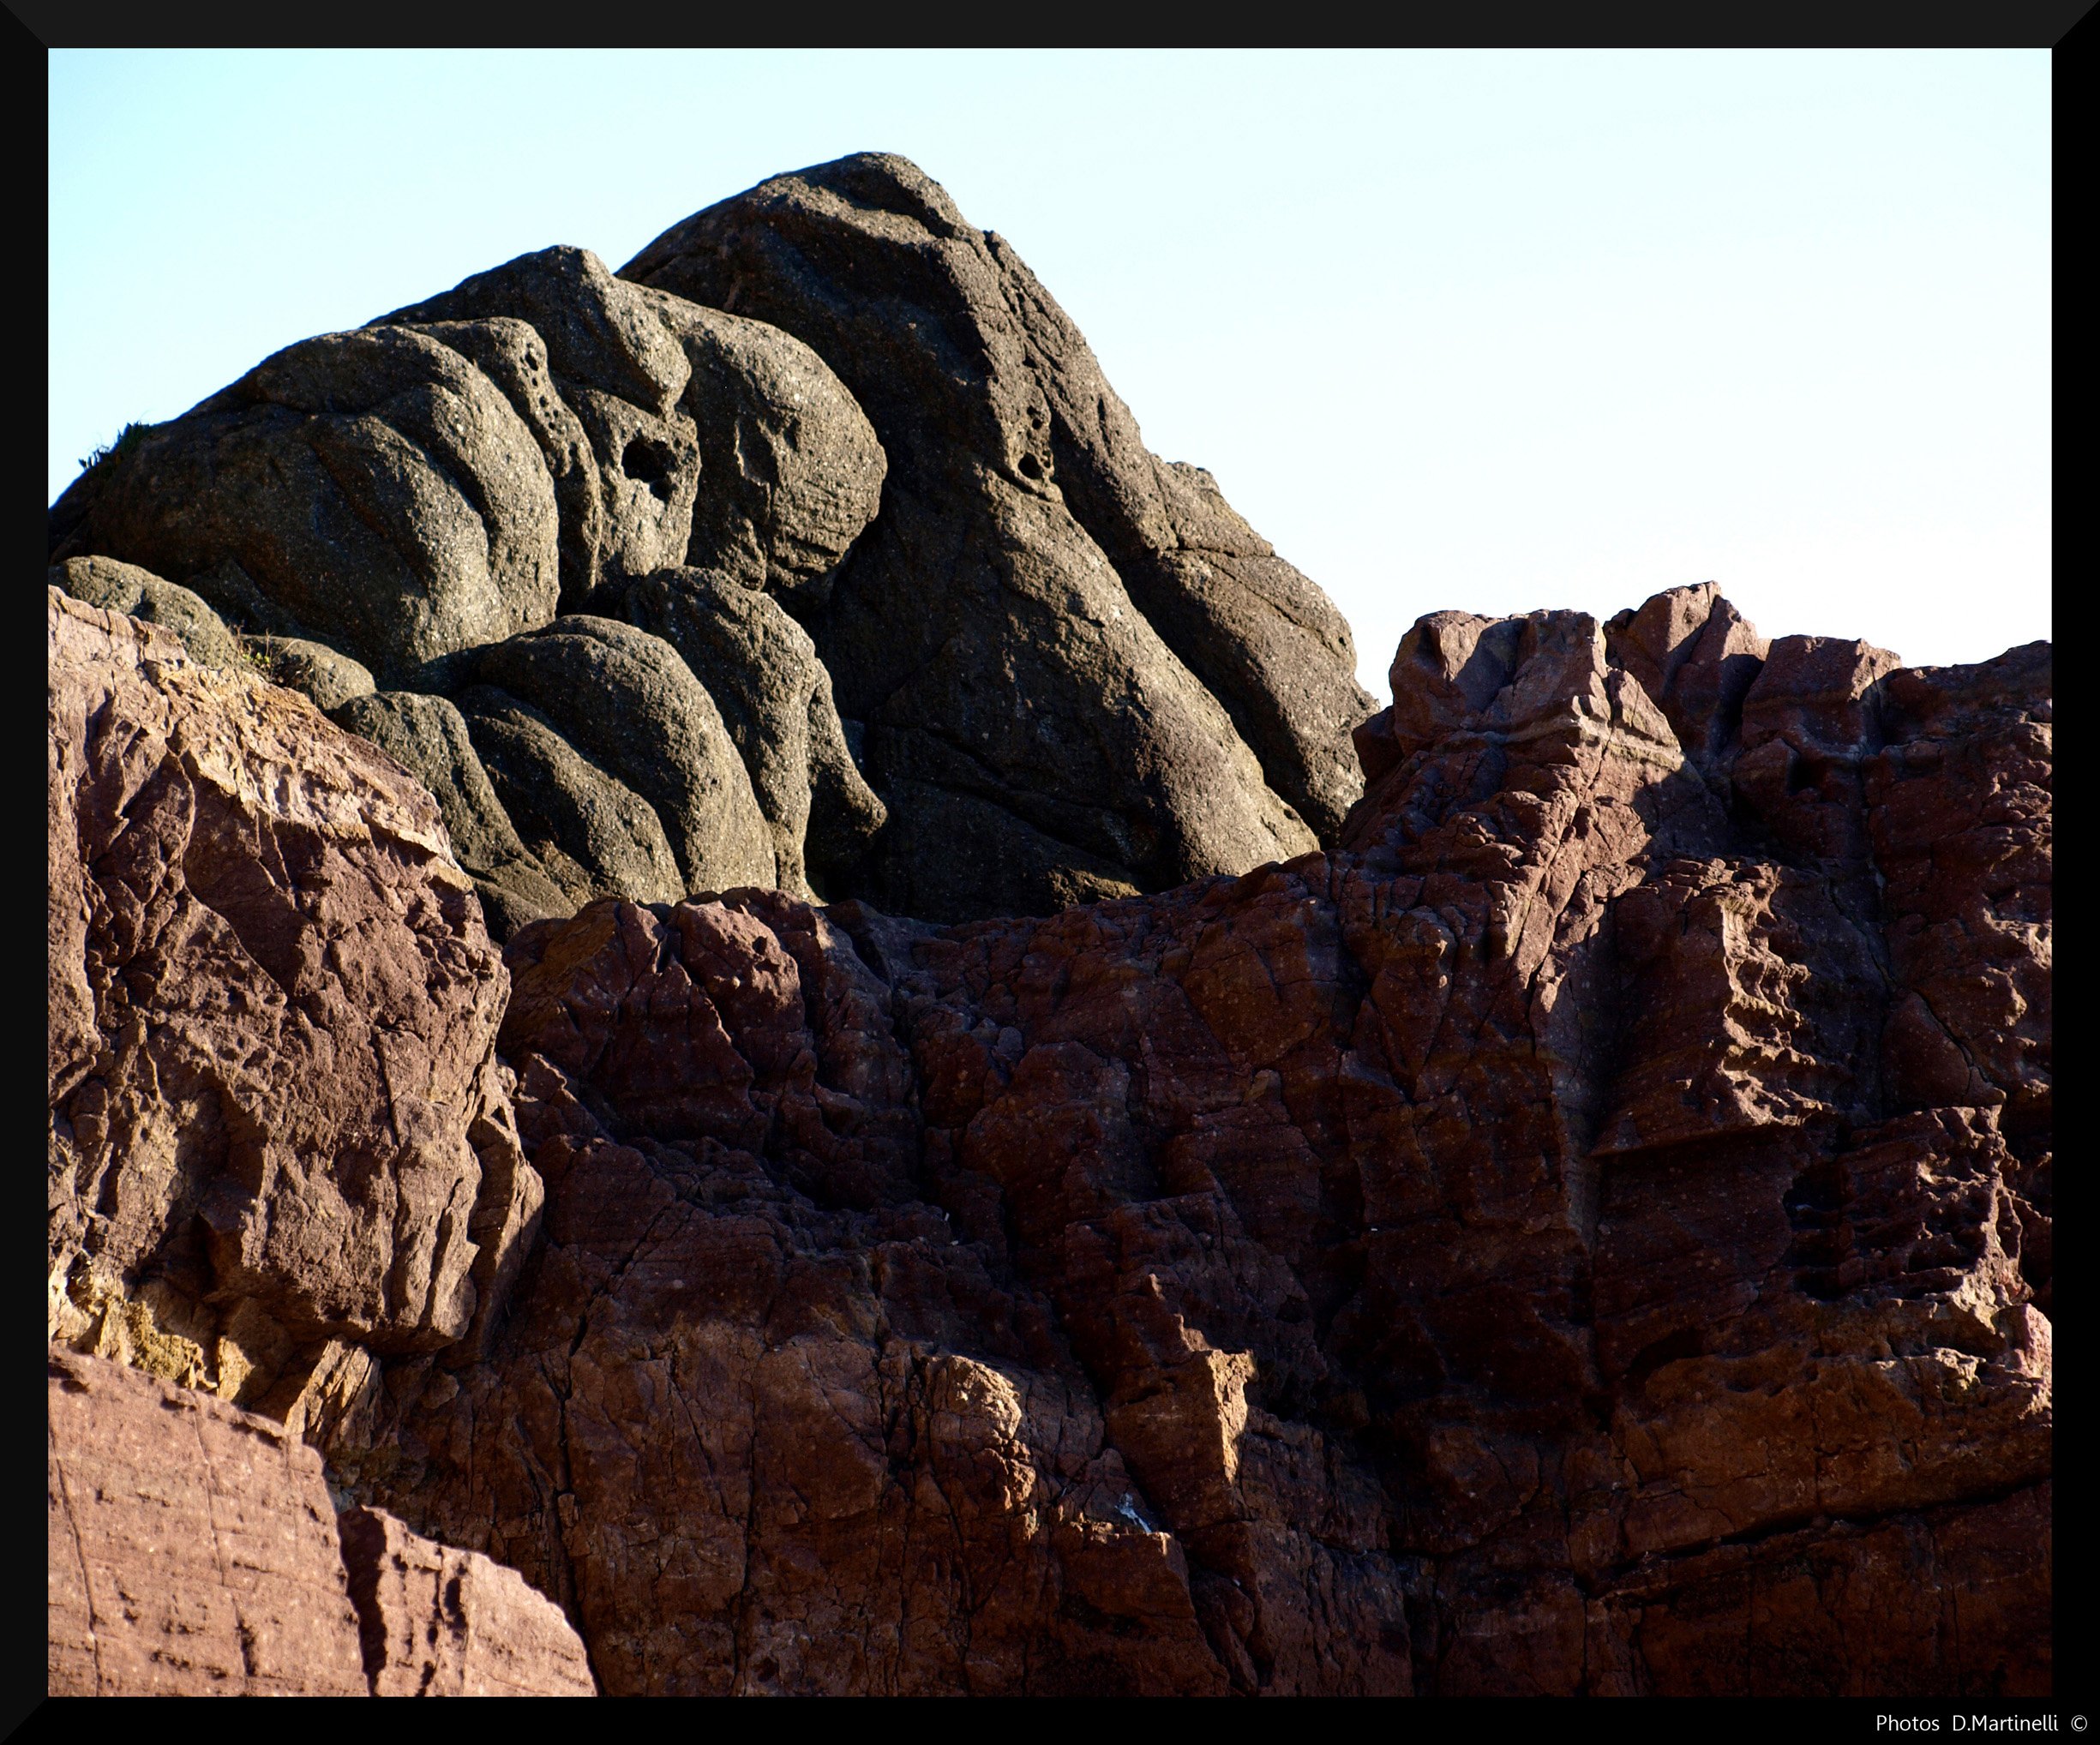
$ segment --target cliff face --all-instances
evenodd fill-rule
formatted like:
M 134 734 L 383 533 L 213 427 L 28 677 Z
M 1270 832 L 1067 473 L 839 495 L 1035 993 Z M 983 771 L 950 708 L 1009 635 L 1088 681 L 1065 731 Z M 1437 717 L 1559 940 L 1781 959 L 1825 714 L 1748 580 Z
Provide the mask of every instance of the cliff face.
M 519 1130 L 549 1190 L 544 1241 L 488 1360 L 400 1367 L 401 1441 L 357 1451 L 378 1495 L 434 1532 L 513 1562 L 573 1610 L 609 1690 L 2036 1693 L 2049 1682 L 2049 1286 L 2048 651 L 2034 646 L 1978 668 L 1911 671 L 1860 645 L 1758 641 L 1710 590 L 1684 590 L 1605 627 L 1574 614 L 1425 621 L 1395 660 L 1395 705 L 1359 735 L 1371 784 L 1334 852 L 1045 919 L 934 929 L 753 894 L 654 909 L 607 903 L 518 937 L 501 1048 L 519 1075 Z
M 675 226 L 616 277 L 579 249 L 543 250 L 354 332 L 306 342 L 90 471 L 55 509 L 49 623 L 49 1288 L 52 1688 L 860 1693 L 2041 1694 L 2050 1684 L 2050 659 L 2043 644 L 1972 667 L 1917 670 L 1864 644 L 1761 636 L 1707 585 L 1617 616 L 1431 615 L 1406 637 L 1375 716 L 1333 609 L 1189 470 L 1153 458 L 1069 321 L 1014 255 L 903 159 L 866 156 L 774 180 Z M 227 1561 L 246 1520 L 264 1564 Z

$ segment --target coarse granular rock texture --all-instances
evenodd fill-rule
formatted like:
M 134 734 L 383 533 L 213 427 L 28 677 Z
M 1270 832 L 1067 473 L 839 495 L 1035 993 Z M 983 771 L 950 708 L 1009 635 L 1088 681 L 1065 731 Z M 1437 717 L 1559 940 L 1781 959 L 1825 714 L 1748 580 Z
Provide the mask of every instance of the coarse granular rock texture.
M 352 1507 L 339 1518 L 341 1544 L 350 1593 L 357 1610 L 365 1670 L 376 1696 L 590 1696 L 597 1694 L 584 1647 L 559 1608 L 528 1586 L 519 1574 L 478 1554 L 459 1551 L 415 1535 L 385 1512 Z
M 570 1612 L 607 1692 L 1032 1692 L 2037 1695 L 2050 1688 L 2049 651 L 2038 644 L 1973 668 L 1909 669 L 1867 645 L 1756 635 L 1708 588 L 1679 591 L 1604 627 L 1577 613 L 1424 619 L 1395 659 L 1393 705 L 1356 732 L 1368 786 L 1329 852 L 1039 919 L 936 927 L 754 892 L 648 908 L 610 901 L 519 932 L 501 1047 L 518 1074 L 519 1131 L 549 1190 L 543 1239 L 484 1358 L 396 1359 L 356 1461 L 364 1491 L 426 1532 L 510 1563 Z
M 864 153 L 771 180 L 675 225 L 622 269 L 624 278 L 792 333 L 825 360 L 866 413 L 888 459 L 880 511 L 822 595 L 786 598 L 813 634 L 844 717 L 865 726 L 867 776 L 891 815 L 852 890 L 896 911 L 947 920 L 1059 908 L 1297 854 L 1336 828 L 1361 786 L 1345 736 L 1372 706 L 1355 682 L 1350 633 L 1332 603 L 1231 512 L 1207 473 L 1156 460 L 1073 325 L 1004 240 L 971 227 L 939 186 L 901 157 Z
M 606 894 L 647 902 L 749 884 L 948 920 L 1055 908 L 1256 865 L 1329 841 L 1362 784 L 1346 735 L 1367 712 L 1347 627 L 1329 601 L 1231 511 L 1208 473 L 1152 457 L 1076 328 L 1002 239 L 969 228 L 939 188 L 900 158 L 864 155 L 774 180 L 687 220 L 617 277 L 588 250 L 559 245 L 520 256 L 362 327 L 291 345 L 174 420 L 129 428 L 51 506 L 47 541 L 57 580 L 87 601 L 171 625 L 204 663 L 261 670 L 360 731 L 371 725 L 438 796 L 448 825 L 495 848 L 465 857 L 495 937 Z M 586 624 L 625 620 L 637 630 L 617 661 L 590 655 Z M 350 706 L 373 696 L 445 699 L 463 715 L 464 743 L 423 703 Z
M 367 1695 L 369 1692 L 321 1457 L 279 1424 L 115 1364 L 54 1348 L 49 1352 L 47 1397 L 47 1694 L 60 1695 Z
M 51 1338 L 122 1358 L 309 1429 L 368 1408 L 378 1384 L 372 1353 L 453 1346 L 483 1324 L 525 1253 L 542 1195 L 519 1151 L 495 1040 L 509 983 L 429 793 L 370 743 L 339 730 L 297 693 L 194 664 L 168 633 L 48 590 L 49 1328 Z

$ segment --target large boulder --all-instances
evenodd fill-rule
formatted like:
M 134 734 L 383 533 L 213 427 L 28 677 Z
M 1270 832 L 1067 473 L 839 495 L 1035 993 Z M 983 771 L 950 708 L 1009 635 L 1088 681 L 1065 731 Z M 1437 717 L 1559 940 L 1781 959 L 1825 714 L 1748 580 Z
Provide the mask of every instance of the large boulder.
M 674 856 L 683 891 L 776 884 L 776 847 L 736 743 L 729 735 L 714 699 L 669 641 L 621 621 L 572 613 L 539 632 L 475 651 L 458 669 L 472 684 L 460 694 L 472 713 L 483 713 L 471 686 L 492 687 L 531 707 L 582 754 L 653 807 Z
M 674 226 L 621 270 L 635 282 L 787 330 L 824 357 L 868 416 L 889 461 L 881 513 L 847 557 L 827 597 L 794 601 L 831 673 L 841 713 L 864 726 L 870 779 L 893 815 L 858 888 L 888 908 L 939 919 L 1054 908 L 1078 896 L 1163 884 L 1300 853 L 1339 824 L 1359 785 L 1345 740 L 1371 704 L 1355 685 L 1347 628 L 1323 597 L 1233 517 L 1203 476 L 1150 457 L 1075 329 L 1004 243 L 969 226 L 942 190 L 901 158 L 861 156 L 773 180 Z
M 573 908 L 599 896 L 627 895 L 639 902 L 675 901 L 685 884 L 660 818 L 646 800 L 580 752 L 541 713 L 498 688 L 476 685 L 459 693 L 459 703 L 473 750 L 505 814 L 513 820 L 529 855 L 563 894 L 563 908 Z
M 699 433 L 701 463 L 686 563 L 731 575 L 748 587 L 769 591 L 799 610 L 814 609 L 828 599 L 831 572 L 878 511 L 887 462 L 868 420 L 837 377 L 808 345 L 775 327 L 657 291 L 643 291 L 685 352 L 692 372 L 681 402 Z
M 285 1418 L 369 1404 L 373 1352 L 443 1349 L 489 1324 L 537 1218 L 540 1184 L 518 1152 L 495 1041 L 508 980 L 430 795 L 392 759 L 335 726 L 297 693 L 195 665 L 167 633 L 48 593 L 49 1333 Z
M 435 657 L 547 621 L 558 594 L 555 498 L 537 441 L 503 393 L 467 356 L 429 334 L 384 326 L 316 338 L 287 348 L 179 418 L 151 429 L 85 472 L 52 508 L 53 561 L 91 554 L 117 557 L 183 582 L 249 631 L 319 639 L 385 677 L 400 677 Z
M 885 807 L 866 784 L 849 748 L 834 703 L 830 679 L 808 635 L 770 594 L 716 570 L 668 570 L 633 584 L 621 595 L 621 608 L 627 620 L 673 646 L 711 695 L 743 760 L 772 841 L 778 888 L 797 896 L 810 896 L 813 874 L 831 890 L 849 876 L 887 816 Z

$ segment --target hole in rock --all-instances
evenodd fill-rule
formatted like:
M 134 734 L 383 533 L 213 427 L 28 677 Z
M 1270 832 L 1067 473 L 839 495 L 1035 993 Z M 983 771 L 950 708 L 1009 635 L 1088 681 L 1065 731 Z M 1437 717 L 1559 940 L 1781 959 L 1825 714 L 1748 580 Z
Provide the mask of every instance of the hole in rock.
M 675 459 L 669 444 L 650 437 L 638 436 L 630 440 L 621 454 L 621 470 L 627 478 L 643 485 L 662 501 L 669 501 L 669 479 Z

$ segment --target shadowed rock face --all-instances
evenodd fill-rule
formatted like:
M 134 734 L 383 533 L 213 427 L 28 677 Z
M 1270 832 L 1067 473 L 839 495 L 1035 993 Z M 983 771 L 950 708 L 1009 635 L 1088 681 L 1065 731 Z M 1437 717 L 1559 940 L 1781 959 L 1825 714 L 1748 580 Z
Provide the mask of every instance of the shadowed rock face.
M 2049 662 L 2040 645 L 1977 668 L 1905 670 L 1873 649 L 1778 642 L 1748 675 L 1722 664 L 1762 644 L 1711 591 L 1684 590 L 1605 628 L 1577 614 L 1425 620 L 1401 648 L 1395 705 L 1359 735 L 1371 781 L 1335 852 L 1037 920 L 932 927 L 759 895 L 651 910 L 610 902 L 519 934 L 501 1047 L 519 1074 L 519 1131 L 549 1189 L 544 1242 L 485 1361 L 393 1365 L 391 1408 L 338 1463 L 421 1528 L 512 1563 L 571 1610 L 609 1690 L 2037 1694 L 2049 1685 Z M 1633 622 L 1671 713 L 1615 653 Z M 1765 780 L 1768 744 L 1818 772 Z
M 1077 330 L 1004 241 L 969 226 L 942 189 L 903 159 L 865 154 L 772 180 L 675 225 L 621 270 L 625 278 L 786 329 L 830 362 L 872 420 L 890 462 L 881 513 L 823 599 L 789 598 L 815 638 L 844 715 L 867 724 L 869 777 L 894 818 L 860 889 L 890 908 L 942 919 L 1059 908 L 1077 897 L 1162 884 L 1302 851 L 1337 825 L 1360 787 L 1344 737 L 1371 706 L 1355 683 L 1348 629 L 1324 597 L 1239 520 L 1201 471 L 1150 456 Z

